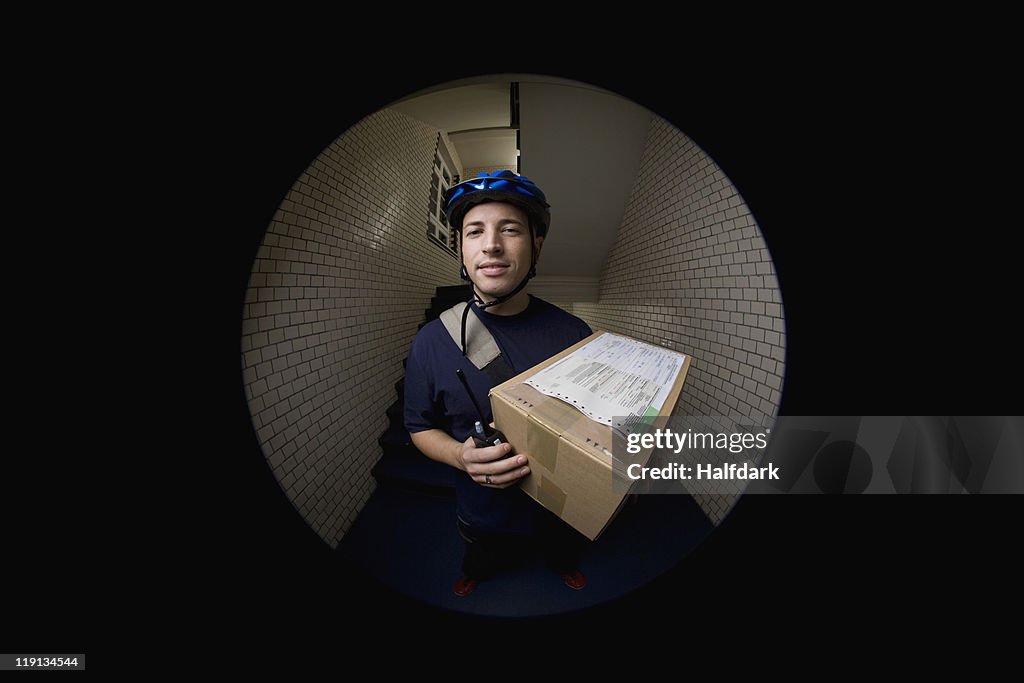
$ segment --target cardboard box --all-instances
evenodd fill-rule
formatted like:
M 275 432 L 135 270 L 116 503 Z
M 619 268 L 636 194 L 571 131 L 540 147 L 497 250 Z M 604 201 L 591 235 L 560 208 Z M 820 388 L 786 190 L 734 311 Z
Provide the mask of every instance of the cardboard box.
M 627 495 L 613 492 L 612 428 L 589 418 L 570 404 L 542 393 L 522 382 L 606 333 L 599 331 L 546 361 L 493 388 L 489 394 L 496 427 L 504 433 L 517 452 L 526 454 L 530 459 L 531 472 L 520 485 L 527 494 L 591 540 L 598 538 L 620 509 Z M 686 353 L 684 363 L 668 396 L 658 414 L 667 418 L 675 408 L 692 358 Z

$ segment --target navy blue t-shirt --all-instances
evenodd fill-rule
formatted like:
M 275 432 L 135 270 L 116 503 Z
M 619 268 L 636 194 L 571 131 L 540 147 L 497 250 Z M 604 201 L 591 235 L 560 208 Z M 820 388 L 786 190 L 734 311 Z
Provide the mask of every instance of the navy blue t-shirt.
M 455 373 L 458 368 L 462 369 L 488 424 L 493 421 L 488 394 L 492 384 L 487 376 L 462 355 L 459 345 L 451 336 L 440 320 L 434 320 L 423 327 L 413 341 L 406 368 L 404 419 L 407 430 L 411 433 L 440 428 L 461 443 L 473 433 L 474 423 L 481 418 Z M 491 332 L 505 359 L 517 374 L 538 364 L 592 334 L 591 328 L 581 319 L 531 294 L 527 309 L 515 315 L 501 316 L 481 311 L 474 302 L 470 315 L 476 315 Z M 538 506 L 516 486 L 500 489 L 485 487 L 473 481 L 467 473 L 459 471 L 456 478 L 457 512 L 464 522 L 479 530 L 512 533 L 528 533 L 533 532 Z

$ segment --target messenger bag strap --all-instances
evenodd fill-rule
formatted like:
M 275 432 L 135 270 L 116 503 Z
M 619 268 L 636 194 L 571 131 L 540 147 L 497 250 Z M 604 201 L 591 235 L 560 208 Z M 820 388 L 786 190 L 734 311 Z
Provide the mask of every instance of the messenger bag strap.
M 440 318 L 446 329 L 458 347 L 462 350 L 462 320 L 466 319 L 465 355 L 473 365 L 487 374 L 495 386 L 514 376 L 516 373 L 502 356 L 501 351 L 491 333 L 473 312 L 465 309 L 470 305 L 466 302 L 461 302 L 441 313 Z

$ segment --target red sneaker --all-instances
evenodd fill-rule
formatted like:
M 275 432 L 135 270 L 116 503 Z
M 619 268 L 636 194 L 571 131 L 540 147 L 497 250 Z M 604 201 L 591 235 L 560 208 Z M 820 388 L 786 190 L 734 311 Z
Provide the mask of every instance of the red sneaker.
M 472 579 L 466 577 L 462 577 L 454 584 L 453 591 L 457 596 L 462 597 L 468 596 L 478 585 L 478 580 Z
M 566 585 L 570 588 L 576 590 L 581 590 L 586 587 L 587 583 L 586 577 L 577 569 L 571 572 L 562 574 L 560 575 Z

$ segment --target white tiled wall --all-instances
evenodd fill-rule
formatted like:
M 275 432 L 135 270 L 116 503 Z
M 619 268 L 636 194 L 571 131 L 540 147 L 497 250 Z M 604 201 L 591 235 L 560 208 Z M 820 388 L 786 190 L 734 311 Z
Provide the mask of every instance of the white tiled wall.
M 578 302 L 567 308 L 597 329 L 618 332 L 692 355 L 691 365 L 676 414 L 762 418 L 777 414 L 784 368 L 785 341 L 781 300 L 773 264 L 756 224 L 742 198 L 713 160 L 674 126 L 654 116 L 639 172 L 615 243 L 604 268 L 598 304 Z M 712 521 L 718 524 L 736 500 L 730 496 L 696 495 L 697 500 Z
M 402 361 L 438 285 L 459 284 L 457 259 L 426 240 L 426 226 L 430 177 L 438 130 L 393 110 L 384 110 L 362 120 L 327 148 L 295 183 L 268 228 L 253 268 L 243 320 L 243 368 L 245 385 L 256 432 L 273 471 L 302 515 L 327 543 L 336 546 L 372 492 L 375 485 L 370 470 L 382 453 L 376 440 L 387 427 L 386 409 L 397 399 L 394 385 L 403 375 Z

